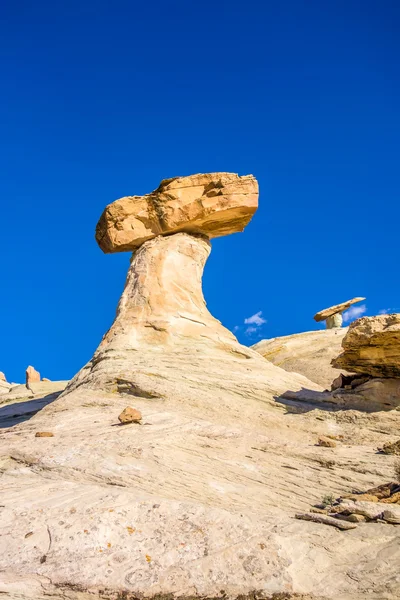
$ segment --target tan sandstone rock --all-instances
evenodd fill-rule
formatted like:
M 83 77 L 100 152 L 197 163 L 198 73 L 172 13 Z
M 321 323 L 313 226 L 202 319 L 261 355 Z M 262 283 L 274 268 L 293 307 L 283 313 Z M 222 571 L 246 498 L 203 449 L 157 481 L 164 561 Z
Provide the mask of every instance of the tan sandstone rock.
M 142 417 L 142 413 L 136 409 L 135 409 L 131 407 L 126 407 L 120 414 L 117 419 L 123 424 L 134 423 L 138 423 L 141 421 Z
M 298 409 L 298 403 L 283 401 L 283 391 L 320 388 L 303 376 L 279 368 L 244 346 L 207 311 L 201 288 L 202 270 L 211 248 L 208 239 L 184 233 L 148 240 L 135 252 L 114 322 L 92 359 L 58 398 L 48 396 L 6 405 L 0 412 L 0 493 L 1 497 L 0 594 L 13 600 L 55 598 L 82 600 L 90 598 L 254 598 L 298 600 L 356 600 L 368 596 L 368 600 L 397 600 L 400 590 L 398 567 L 400 560 L 399 528 L 376 524 L 373 538 L 363 525 L 341 534 L 339 518 L 326 521 L 331 527 L 292 518 L 333 490 L 338 494 L 373 486 L 390 477 L 392 466 L 373 450 L 381 438 L 374 418 L 358 413 Z M 354 442 L 353 447 L 341 446 L 333 470 L 321 459 L 322 449 L 314 446 L 315 435 L 343 435 Z M 151 417 L 144 427 L 114 427 L 116 414 L 127 406 L 127 395 L 138 410 Z M 378 426 L 394 437 L 399 424 L 392 412 L 382 414 Z M 53 441 L 35 440 L 33 432 L 55 431 Z M 330 518 L 310 513 L 306 518 Z
M 41 379 L 40 374 L 33 366 L 28 366 L 26 370 L 26 384 L 32 384 L 30 383 L 40 382 Z
M 269 361 L 287 371 L 299 373 L 325 388 L 329 389 L 338 372 L 331 366 L 331 362 L 341 351 L 343 338 L 347 332 L 347 327 L 306 332 L 263 340 L 254 345 L 252 349 L 258 352 Z
M 394 442 L 389 442 L 384 444 L 380 451 L 386 454 L 391 454 L 400 455 L 400 439 Z
M 235 336 L 208 312 L 204 299 L 201 284 L 203 269 L 211 249 L 210 242 L 205 238 L 184 233 L 168 236 L 159 236 L 143 244 L 133 255 L 124 291 L 118 305 L 115 321 L 104 337 L 93 358 L 74 378 L 67 388 L 66 393 L 81 386 L 113 392 L 120 392 L 138 398 L 166 397 L 173 393 L 183 398 L 194 393 L 207 394 L 209 389 L 231 389 L 234 394 L 250 394 L 262 398 L 268 390 L 274 390 L 277 395 L 289 389 L 319 389 L 318 385 L 297 374 L 285 372 L 266 361 L 256 352 L 239 344 Z
M 342 354 L 332 361 L 332 365 L 336 368 L 342 368 L 359 373 L 369 374 L 379 378 L 400 378 L 400 314 L 387 314 L 370 317 L 363 317 L 352 323 L 349 328 L 347 333 L 342 342 L 343 350 Z
M 366 299 L 363 297 L 357 297 L 352 299 L 334 306 L 325 309 L 318 312 L 314 315 L 314 320 L 318 322 L 323 321 L 329 318 L 334 316 L 336 314 L 341 313 L 346 310 L 352 305 Z
M 326 436 L 320 436 L 318 440 L 318 446 L 333 448 L 335 448 L 337 444 L 336 443 L 335 441 Z
M 0 381 L 4 381 L 5 382 L 7 381 L 4 373 L 2 372 L 0 372 Z
M 98 223 L 96 230 L 96 239 L 103 252 L 117 252 L 133 250 L 145 242 L 161 234 L 169 234 L 183 231 L 194 234 L 203 234 L 210 238 L 226 235 L 243 230 L 251 219 L 258 206 L 258 182 L 252 175 L 241 176 L 231 173 L 209 173 L 163 180 L 158 188 L 153 192 L 144 196 L 131 196 L 119 199 L 107 206 Z
M 36 432 L 35 435 L 36 438 L 49 437 L 54 437 L 54 434 L 51 432 L 45 431 L 41 431 L 43 432 Z

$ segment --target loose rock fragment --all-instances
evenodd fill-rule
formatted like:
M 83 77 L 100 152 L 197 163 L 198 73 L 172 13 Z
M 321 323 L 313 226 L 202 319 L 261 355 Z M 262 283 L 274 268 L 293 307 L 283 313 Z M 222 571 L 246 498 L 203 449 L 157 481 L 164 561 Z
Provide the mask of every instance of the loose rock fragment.
M 35 437 L 54 437 L 54 434 L 51 432 L 36 432 L 35 435 Z
M 318 446 L 327 447 L 333 448 L 336 447 L 336 442 L 329 438 L 325 436 L 320 436 L 318 439 Z
M 138 423 L 142 420 L 142 415 L 140 411 L 131 407 L 126 407 L 118 417 L 119 421 L 123 424 L 134 423 Z
M 383 519 L 388 522 L 394 524 L 400 524 L 400 509 L 399 511 L 391 509 L 390 509 L 383 511 Z
M 356 528 L 358 524 L 339 520 L 338 519 L 320 514 L 312 513 L 297 513 L 295 516 L 296 519 L 311 521 L 322 524 L 330 525 L 339 528 L 337 529 L 347 530 Z

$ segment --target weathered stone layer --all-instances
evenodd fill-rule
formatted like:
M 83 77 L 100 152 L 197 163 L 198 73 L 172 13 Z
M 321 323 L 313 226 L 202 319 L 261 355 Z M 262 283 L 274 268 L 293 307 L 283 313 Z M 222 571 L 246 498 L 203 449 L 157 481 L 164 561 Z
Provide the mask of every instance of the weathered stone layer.
M 390 314 L 371 317 L 363 317 L 352 323 L 342 343 L 343 351 L 331 364 L 336 368 L 341 368 L 359 373 L 364 373 L 383 378 L 400 378 L 400 314 Z

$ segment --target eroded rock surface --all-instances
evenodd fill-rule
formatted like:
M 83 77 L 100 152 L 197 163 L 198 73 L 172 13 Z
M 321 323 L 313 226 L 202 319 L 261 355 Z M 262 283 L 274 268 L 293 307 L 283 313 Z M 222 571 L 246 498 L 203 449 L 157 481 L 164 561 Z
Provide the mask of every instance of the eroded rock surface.
M 342 348 L 342 340 L 347 332 L 347 328 L 337 328 L 335 329 L 313 331 L 263 340 L 254 345 L 252 349 L 258 352 L 272 363 L 290 372 L 297 372 L 325 388 L 330 389 L 332 382 L 338 375 L 338 371 L 331 366 L 331 361 L 338 356 Z
M 135 251 L 114 323 L 104 337 L 92 360 L 78 373 L 62 395 L 49 395 L 0 407 L 0 488 L 1 498 L 0 593 L 11 600 L 57 598 L 72 600 L 139 598 L 179 598 L 321 600 L 398 600 L 400 589 L 398 565 L 400 560 L 399 529 L 394 526 L 364 523 L 346 532 L 293 517 L 333 491 L 342 494 L 388 482 L 394 457 L 375 453 L 385 431 L 392 440 L 398 427 L 397 415 L 387 412 L 379 419 L 359 413 L 347 414 L 284 402 L 285 391 L 316 393 L 322 388 L 300 374 L 287 372 L 264 359 L 260 354 L 244 346 L 207 311 L 201 288 L 202 271 L 210 250 L 209 234 L 236 231 L 248 215 L 246 194 L 235 208 L 219 220 L 215 209 L 201 234 L 182 232 L 163 237 L 147 230 L 126 241 L 128 245 L 151 236 Z M 127 406 L 129 395 L 136 410 L 145 416 L 143 426 L 119 427 L 115 417 Z M 334 449 L 315 446 L 317 437 L 333 435 L 342 442 Z M 223 195 L 206 195 L 199 196 L 216 207 Z M 55 436 L 36 438 L 36 432 L 51 432 Z
M 400 314 L 387 314 L 370 317 L 363 317 L 352 323 L 342 343 L 343 351 L 331 364 L 336 368 L 341 368 L 359 373 L 365 373 L 380 378 L 400 378 Z
M 199 233 L 211 238 L 226 235 L 243 230 L 254 214 L 258 205 L 258 182 L 252 175 L 241 176 L 231 173 L 209 173 L 164 180 L 154 192 L 144 196 L 131 196 L 122 198 L 107 206 L 100 219 L 96 229 L 96 239 L 103 252 L 132 251 L 148 240 L 157 236 L 184 231 L 190 233 Z

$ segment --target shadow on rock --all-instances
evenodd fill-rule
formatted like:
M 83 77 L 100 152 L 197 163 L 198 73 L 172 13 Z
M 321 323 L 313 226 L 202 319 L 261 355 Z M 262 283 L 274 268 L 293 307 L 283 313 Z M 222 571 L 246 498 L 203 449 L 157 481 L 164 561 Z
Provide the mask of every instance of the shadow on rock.
M 61 393 L 60 391 L 38 398 L 33 399 L 23 402 L 17 402 L 0 407 L 0 428 L 6 428 L 11 427 L 28 420 L 46 406 L 56 400 Z
M 283 404 L 288 408 L 288 412 L 308 412 L 316 409 L 329 411 L 342 410 L 356 410 L 369 413 L 383 411 L 400 410 L 400 379 L 380 379 L 374 378 L 359 386 L 353 389 L 345 389 L 341 388 L 333 391 L 326 391 L 320 392 L 304 388 L 296 392 L 288 390 L 279 396 L 275 396 L 275 400 Z

